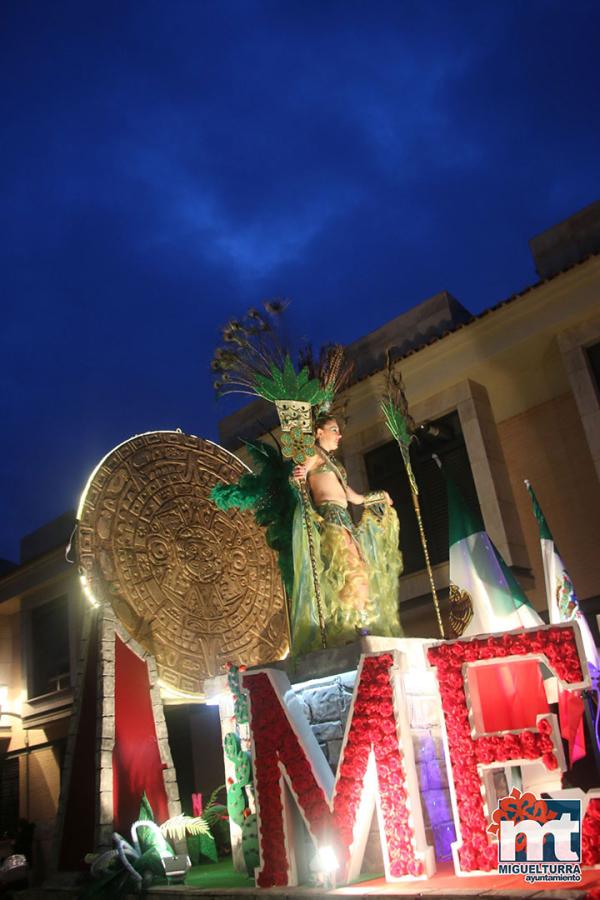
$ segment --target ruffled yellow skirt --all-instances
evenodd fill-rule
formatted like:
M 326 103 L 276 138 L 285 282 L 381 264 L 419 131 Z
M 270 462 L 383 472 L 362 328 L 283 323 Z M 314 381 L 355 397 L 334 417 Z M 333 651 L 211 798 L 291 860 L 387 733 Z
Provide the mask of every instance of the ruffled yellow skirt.
M 347 508 L 334 503 L 326 503 L 315 509 L 309 508 L 309 518 L 315 552 L 315 567 L 320 587 L 322 611 L 325 623 L 328 647 L 341 646 L 355 640 L 360 632 L 386 636 L 402 636 L 398 607 L 398 579 L 402 570 L 402 556 L 398 549 L 399 523 L 395 511 L 386 504 L 366 508 L 358 527 L 354 526 Z M 303 508 L 300 501 L 294 524 L 294 588 L 291 613 L 292 653 L 298 655 L 322 647 L 315 597 L 313 575 Z

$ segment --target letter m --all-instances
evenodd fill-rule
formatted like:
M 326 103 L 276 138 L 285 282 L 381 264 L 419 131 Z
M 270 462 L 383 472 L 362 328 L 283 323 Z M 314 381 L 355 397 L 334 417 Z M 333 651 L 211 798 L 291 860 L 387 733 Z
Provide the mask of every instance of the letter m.
M 266 887 L 298 884 L 296 848 L 300 842 L 293 822 L 299 814 L 314 845 L 314 858 L 325 847 L 333 849 L 339 868 L 337 874 L 339 881 L 350 881 L 359 874 L 374 807 L 376 809 L 387 881 L 427 877 L 434 870 L 433 849 L 426 844 L 421 805 L 404 694 L 400 676 L 398 651 L 362 655 L 335 779 L 313 733 L 299 701 L 284 674 L 274 669 L 245 673 L 242 686 L 248 691 L 257 813 L 260 842 L 260 865 L 256 873 L 258 885 Z

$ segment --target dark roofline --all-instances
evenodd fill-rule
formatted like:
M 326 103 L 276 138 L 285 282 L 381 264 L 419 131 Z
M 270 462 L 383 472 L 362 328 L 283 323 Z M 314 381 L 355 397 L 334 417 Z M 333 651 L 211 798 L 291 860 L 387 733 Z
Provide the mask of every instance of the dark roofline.
M 477 314 L 473 314 L 466 322 L 458 322 L 454 327 L 434 336 L 401 354 L 393 358 L 394 364 L 418 353 L 449 336 L 471 326 L 476 322 L 506 306 L 513 303 L 526 295 L 566 274 L 571 271 L 584 265 L 592 259 L 600 257 L 600 252 L 595 252 L 555 273 L 547 278 L 539 280 L 482 311 Z M 383 366 L 377 366 L 350 380 L 349 384 L 345 387 L 343 393 L 354 385 L 360 383 L 385 370 Z M 237 435 L 227 439 L 220 438 L 227 449 L 237 449 L 244 444 L 244 437 Z M 248 409 L 261 401 L 257 398 L 241 408 Z M 274 408 L 273 411 L 273 421 L 270 427 L 277 427 L 277 423 Z M 368 334 L 374 334 L 386 326 L 382 326 Z M 347 345 L 347 349 L 357 342 Z
M 591 259 L 600 258 L 600 251 L 588 255 L 583 259 L 576 262 L 547 278 L 538 281 L 515 293 L 477 314 L 472 315 L 470 320 L 462 323 L 458 323 L 455 327 L 433 337 L 416 347 L 394 358 L 393 362 L 398 362 L 420 352 L 426 348 L 461 330 L 466 328 L 494 312 L 510 304 L 544 285 L 585 264 Z M 371 370 L 367 373 L 351 381 L 348 387 L 361 382 L 384 370 L 382 366 Z

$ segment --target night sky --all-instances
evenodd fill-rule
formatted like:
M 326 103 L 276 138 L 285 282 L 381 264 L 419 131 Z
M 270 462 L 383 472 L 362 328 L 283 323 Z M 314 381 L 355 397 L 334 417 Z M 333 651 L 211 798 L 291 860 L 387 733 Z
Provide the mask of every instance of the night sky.
M 474 313 L 536 281 L 527 239 L 600 197 L 600 4 L 595 0 L 489 0 L 440 2 L 189 0 L 2 0 L 0 7 L 0 261 L 2 325 L 0 355 L 0 557 L 18 560 L 18 538 L 76 504 L 88 474 L 105 452 L 137 432 L 176 427 L 214 440 L 219 419 L 229 408 L 214 401 L 208 368 L 220 325 L 265 298 L 290 297 L 287 327 L 294 337 L 349 342 L 441 290 L 449 290 Z

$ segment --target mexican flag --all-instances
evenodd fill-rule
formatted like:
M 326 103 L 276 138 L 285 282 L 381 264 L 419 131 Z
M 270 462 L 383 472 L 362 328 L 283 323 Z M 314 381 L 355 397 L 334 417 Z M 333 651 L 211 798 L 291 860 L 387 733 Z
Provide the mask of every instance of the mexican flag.
M 539 526 L 548 609 L 551 623 L 556 623 L 574 620 L 578 624 L 581 634 L 585 655 L 589 664 L 600 669 L 600 657 L 589 627 L 580 609 L 573 584 L 563 563 L 533 489 L 529 481 L 524 480 L 532 501 L 533 511 Z
M 447 477 L 449 524 L 449 556 L 451 619 L 455 631 L 463 636 L 502 632 L 522 628 L 531 628 L 545 624 L 529 603 L 519 584 L 486 533 L 481 516 L 468 507 L 453 481 Z

